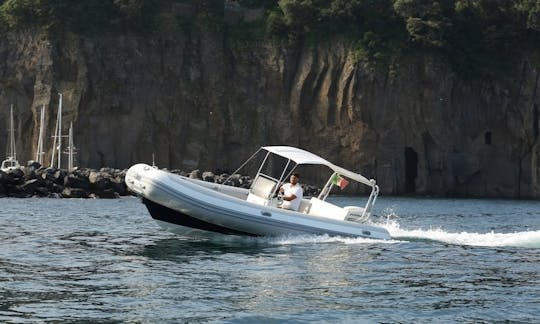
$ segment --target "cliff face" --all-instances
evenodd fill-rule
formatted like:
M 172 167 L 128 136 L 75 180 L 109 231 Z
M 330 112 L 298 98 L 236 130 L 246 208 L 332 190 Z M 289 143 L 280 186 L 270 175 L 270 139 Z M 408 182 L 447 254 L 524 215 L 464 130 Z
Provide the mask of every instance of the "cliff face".
M 390 71 L 384 72 L 354 62 L 349 45 L 337 40 L 332 43 L 287 50 L 268 43 L 254 49 L 229 40 L 220 33 L 200 32 L 173 39 L 156 40 L 129 36 L 104 36 L 88 38 L 73 35 L 56 39 L 28 32 L 10 35 L 0 42 L 0 128 L 7 129 L 9 104 L 15 105 L 18 157 L 20 161 L 34 159 L 38 134 L 39 106 L 46 105 L 46 161 L 50 161 L 50 150 L 58 105 L 58 92 L 63 94 L 64 130 L 74 121 L 77 165 L 91 167 L 109 166 L 123 168 L 137 162 L 151 162 L 153 153 L 159 167 L 190 169 L 234 169 L 261 145 L 286 144 L 307 149 L 377 180 L 384 194 L 416 193 L 421 194 L 502 197 L 540 197 L 538 69 L 531 66 L 526 59 L 509 74 L 496 80 L 462 80 L 445 65 L 430 56 L 402 62 Z M 0 137 L 0 147 L 6 147 L 7 134 Z

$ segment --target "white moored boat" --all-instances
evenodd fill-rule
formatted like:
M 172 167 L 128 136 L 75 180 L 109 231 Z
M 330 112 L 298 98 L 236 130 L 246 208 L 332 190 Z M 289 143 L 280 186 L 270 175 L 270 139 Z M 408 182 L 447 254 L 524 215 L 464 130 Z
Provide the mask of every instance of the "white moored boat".
M 241 188 L 194 179 L 178 175 L 144 164 L 136 164 L 127 171 L 125 181 L 130 190 L 141 196 L 151 215 L 161 226 L 173 232 L 188 235 L 204 232 L 215 232 L 224 234 L 258 236 L 276 236 L 294 234 L 325 234 L 333 236 L 346 236 L 382 239 L 390 239 L 390 234 L 385 228 L 368 224 L 379 189 L 374 180 L 369 180 L 363 176 L 335 165 L 312 153 L 297 148 L 286 146 L 267 146 L 261 148 L 244 163 L 241 168 L 258 156 L 262 161 L 249 189 Z M 298 211 L 287 210 L 280 208 L 280 197 L 276 197 L 276 193 L 286 179 L 301 166 L 323 166 L 331 175 L 317 197 L 303 198 Z M 347 182 L 351 180 L 366 186 L 372 190 L 363 207 L 355 206 L 340 207 L 326 200 L 333 187 L 338 184 L 336 180 Z M 279 170 L 277 177 L 268 170 Z
M 16 152 L 15 139 L 14 128 L 13 109 L 13 105 L 11 105 L 10 113 L 10 117 L 9 140 L 9 150 L 7 158 L 3 161 L 0 167 L 0 170 L 4 171 L 8 171 L 20 168 L 20 165 L 16 157 Z

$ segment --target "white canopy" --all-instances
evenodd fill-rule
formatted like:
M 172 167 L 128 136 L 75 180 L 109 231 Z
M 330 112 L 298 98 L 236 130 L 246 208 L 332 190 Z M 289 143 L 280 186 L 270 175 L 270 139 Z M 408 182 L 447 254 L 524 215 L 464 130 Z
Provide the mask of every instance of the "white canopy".
M 291 160 L 298 164 L 305 164 L 324 165 L 328 167 L 334 171 L 349 178 L 354 180 L 365 184 L 369 186 L 375 186 L 375 180 L 370 180 L 359 174 L 335 165 L 328 161 L 312 153 L 298 148 L 287 146 L 266 146 L 261 148 L 272 153 L 283 157 Z
M 291 160 L 299 164 L 317 164 L 326 165 L 330 163 L 326 160 L 314 154 L 304 150 L 298 148 L 287 146 L 264 146 L 263 149 Z

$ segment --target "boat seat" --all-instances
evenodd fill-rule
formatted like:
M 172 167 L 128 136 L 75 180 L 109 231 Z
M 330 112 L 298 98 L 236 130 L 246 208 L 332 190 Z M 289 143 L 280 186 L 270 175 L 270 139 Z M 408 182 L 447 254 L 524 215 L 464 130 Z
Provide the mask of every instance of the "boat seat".
M 302 200 L 299 207 L 298 211 L 302 213 L 307 214 L 309 213 L 309 208 L 310 210 L 311 205 L 310 201 L 306 199 L 302 199 Z
M 361 222 L 365 220 L 363 216 L 364 210 L 364 208 L 356 206 L 344 206 L 346 207 L 342 207 L 349 212 L 345 219 L 345 220 L 352 221 Z
M 261 205 L 268 205 L 269 200 L 258 196 L 251 193 L 249 193 L 246 199 L 246 201 L 254 203 Z
M 311 206 L 308 214 L 311 215 L 320 216 L 333 219 L 340 220 L 345 220 L 349 213 L 349 211 L 345 209 L 322 200 L 315 197 L 313 197 L 310 201 Z
M 260 173 L 253 182 L 252 186 L 247 197 L 247 201 L 263 205 L 267 205 L 269 200 L 274 192 L 277 185 L 277 181 L 269 178 L 261 174 Z

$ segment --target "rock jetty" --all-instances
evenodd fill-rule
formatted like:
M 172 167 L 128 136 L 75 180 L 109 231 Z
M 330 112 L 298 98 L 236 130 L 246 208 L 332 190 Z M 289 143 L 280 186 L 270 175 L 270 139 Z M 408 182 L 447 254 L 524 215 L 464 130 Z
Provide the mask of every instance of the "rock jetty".
M 126 170 L 121 170 L 109 168 L 103 168 L 98 170 L 83 168 L 77 168 L 69 172 L 67 170 L 50 167 L 43 167 L 38 163 L 33 161 L 29 161 L 26 166 L 6 171 L 0 171 L 0 197 L 16 197 L 20 198 L 39 197 L 66 198 L 116 198 L 130 194 L 127 189 L 124 180 Z
M 77 168 L 71 171 L 49 167 L 44 167 L 34 161 L 29 161 L 27 165 L 7 171 L 0 171 L 0 197 L 12 197 L 23 198 L 38 197 L 61 198 L 117 198 L 124 196 L 132 195 L 124 183 L 126 169 L 103 168 L 99 169 Z M 251 186 L 252 179 L 248 176 L 236 174 L 231 177 L 226 173 L 217 175 L 209 171 L 194 170 L 190 172 L 186 172 L 179 170 L 173 170 L 169 172 L 192 178 L 221 184 L 230 178 L 227 184 L 237 187 L 247 188 Z M 304 186 L 304 196 L 316 196 L 321 189 L 311 186 Z

